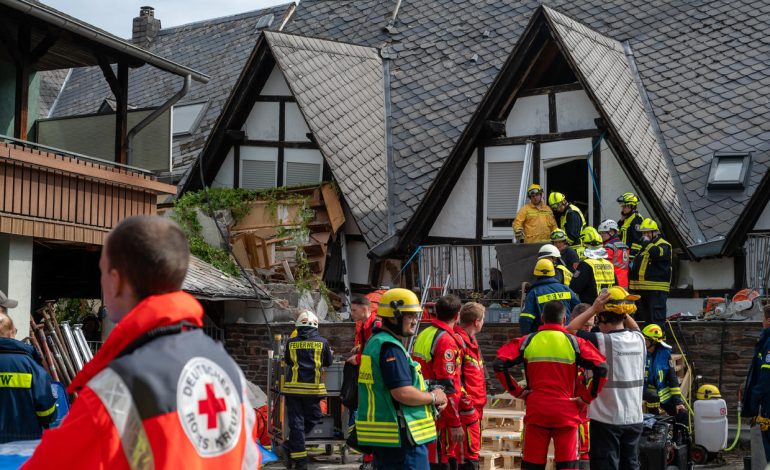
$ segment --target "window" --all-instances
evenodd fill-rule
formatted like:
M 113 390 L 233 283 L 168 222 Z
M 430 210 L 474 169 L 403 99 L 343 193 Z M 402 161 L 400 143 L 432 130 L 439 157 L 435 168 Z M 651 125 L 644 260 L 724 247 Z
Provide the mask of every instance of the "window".
M 206 102 L 198 103 L 177 106 L 173 107 L 172 121 L 173 123 L 173 136 L 191 134 L 196 130 L 203 116 L 205 110 L 207 106 Z
M 750 163 L 750 154 L 740 153 L 715 153 L 710 170 L 708 184 L 708 189 L 744 190 L 745 186 L 746 177 Z
M 518 200 L 523 171 L 526 145 L 516 146 L 498 146 L 485 148 L 485 221 L 484 233 L 485 237 L 512 238 L 512 222 L 518 210 Z
M 284 152 L 284 172 L 285 186 L 294 186 L 303 185 L 318 184 L 322 181 L 323 159 L 322 155 L 319 150 L 311 149 L 290 149 L 286 148 Z
M 240 146 L 240 187 L 246 189 L 263 189 L 277 187 L 277 170 L 278 148 Z

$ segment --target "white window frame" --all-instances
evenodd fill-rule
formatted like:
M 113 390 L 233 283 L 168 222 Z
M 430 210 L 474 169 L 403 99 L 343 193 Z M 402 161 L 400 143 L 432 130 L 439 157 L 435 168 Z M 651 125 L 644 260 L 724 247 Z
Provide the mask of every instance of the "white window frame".
M 547 169 L 566 163 L 577 160 L 588 161 L 588 154 L 592 148 L 592 138 L 586 138 L 542 143 L 540 145 L 540 180 L 544 189 L 547 198 L 548 192 Z M 587 173 L 585 177 L 588 181 L 588 213 L 584 214 L 587 222 L 593 220 L 593 202 L 595 197 L 593 184 L 590 177 Z M 570 195 L 566 195 L 569 202 Z M 600 185 L 599 180 L 596 185 Z M 556 144 L 551 146 L 547 144 Z M 584 148 L 585 152 L 581 154 Z
M 283 168 L 284 184 L 288 174 L 288 163 L 302 163 L 319 164 L 319 185 L 323 180 L 323 166 L 324 160 L 322 155 L 320 149 L 284 149 Z M 310 152 L 317 152 L 317 155 L 311 155 Z M 291 154 L 296 152 L 300 154 L 291 155 Z
M 275 178 L 273 183 L 273 187 L 278 187 L 277 180 L 278 174 L 277 170 L 278 160 L 278 147 L 265 147 L 249 146 L 241 145 L 239 154 L 241 162 L 246 160 L 253 161 L 261 161 L 274 162 L 276 169 L 275 174 Z M 274 159 L 261 155 L 250 155 L 244 154 L 244 149 L 259 148 L 274 150 L 276 151 Z M 242 163 L 239 167 L 239 187 L 243 188 L 243 183 L 242 179 L 243 175 L 243 167 Z
M 171 113 L 171 129 L 172 137 L 191 135 L 197 130 L 204 116 L 208 109 L 209 103 L 207 99 L 203 101 L 199 101 L 172 106 Z M 187 130 L 176 132 L 173 131 L 174 119 L 174 111 L 179 108 L 183 108 L 197 105 L 202 105 L 201 109 L 192 122 L 191 126 Z
M 510 146 L 493 146 L 484 148 L 484 185 L 483 238 L 488 239 L 506 239 L 510 240 L 514 237 L 512 227 L 493 227 L 491 220 L 487 218 L 488 196 L 489 185 L 488 181 L 489 167 L 489 163 L 520 162 L 523 164 L 525 159 L 526 145 L 514 145 Z M 527 175 L 522 175 L 523 178 L 527 178 Z M 513 204 L 517 201 L 511 201 Z

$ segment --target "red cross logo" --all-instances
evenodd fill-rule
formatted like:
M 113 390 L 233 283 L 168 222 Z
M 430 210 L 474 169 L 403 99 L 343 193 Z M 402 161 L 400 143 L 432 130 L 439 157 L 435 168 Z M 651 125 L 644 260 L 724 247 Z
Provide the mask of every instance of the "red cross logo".
M 206 399 L 198 401 L 198 414 L 207 414 L 207 428 L 210 429 L 216 428 L 217 424 L 216 418 L 218 413 L 226 411 L 227 408 L 226 403 L 224 398 L 217 398 L 215 394 L 213 382 L 206 385 Z

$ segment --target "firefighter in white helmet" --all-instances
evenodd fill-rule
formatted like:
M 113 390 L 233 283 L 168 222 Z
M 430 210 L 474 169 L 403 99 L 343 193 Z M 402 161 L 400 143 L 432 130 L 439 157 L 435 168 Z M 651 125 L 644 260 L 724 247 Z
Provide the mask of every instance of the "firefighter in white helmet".
M 561 253 L 555 245 L 549 244 L 545 244 L 539 249 L 538 256 L 538 260 L 543 259 L 547 259 L 552 262 L 556 270 L 556 274 L 555 276 L 558 281 L 568 287 L 572 277 L 572 270 L 563 264 L 561 257 Z
M 607 259 L 613 264 L 615 275 L 617 280 L 617 284 L 627 289 L 628 287 L 628 275 L 630 255 L 628 246 L 619 238 L 619 231 L 617 223 L 611 219 L 607 219 L 598 226 L 597 230 L 602 239 L 604 247 L 607 253 Z

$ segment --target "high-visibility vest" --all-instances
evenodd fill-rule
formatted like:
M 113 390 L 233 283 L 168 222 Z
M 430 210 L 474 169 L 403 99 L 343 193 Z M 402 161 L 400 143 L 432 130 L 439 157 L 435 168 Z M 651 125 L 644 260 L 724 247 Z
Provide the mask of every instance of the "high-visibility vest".
M 613 286 L 615 281 L 614 265 L 605 259 L 595 259 L 587 258 L 583 261 L 590 266 L 593 272 L 597 293 L 598 296 L 603 288 L 609 288 Z
M 566 232 L 565 228 L 567 220 L 567 216 L 570 210 L 576 212 L 580 216 L 581 222 L 581 231 L 586 225 L 586 221 L 584 216 L 581 210 L 576 206 L 569 204 L 568 207 L 562 214 L 559 221 L 559 228 Z M 568 235 L 568 243 L 573 249 L 580 244 L 580 240 L 571 240 Z
M 644 338 L 639 331 L 624 330 L 607 334 L 601 333 L 595 333 L 600 352 L 607 358 L 608 368 L 607 381 L 599 394 L 589 407 L 588 418 L 607 424 L 618 425 L 638 424 L 643 422 L 642 407 L 642 400 L 644 384 L 644 373 L 646 349 Z
M 555 268 L 562 272 L 563 278 L 563 282 L 562 282 L 565 286 L 569 286 L 570 283 L 572 278 L 572 273 L 567 267 L 562 264 L 557 264 L 556 263 Z
M 384 384 L 379 361 L 383 344 L 391 343 L 400 349 L 409 363 L 412 379 L 412 385 L 422 392 L 427 390 L 419 364 L 410 358 L 402 343 L 387 331 L 381 331 L 370 338 L 365 347 L 361 359 L 358 383 L 360 397 L 355 424 L 358 442 L 363 445 L 381 447 L 401 447 L 399 427 L 399 415 L 403 418 L 412 441 L 418 445 L 425 444 L 436 439 L 435 422 L 431 405 L 412 406 L 400 404 L 397 411 L 391 393 Z

